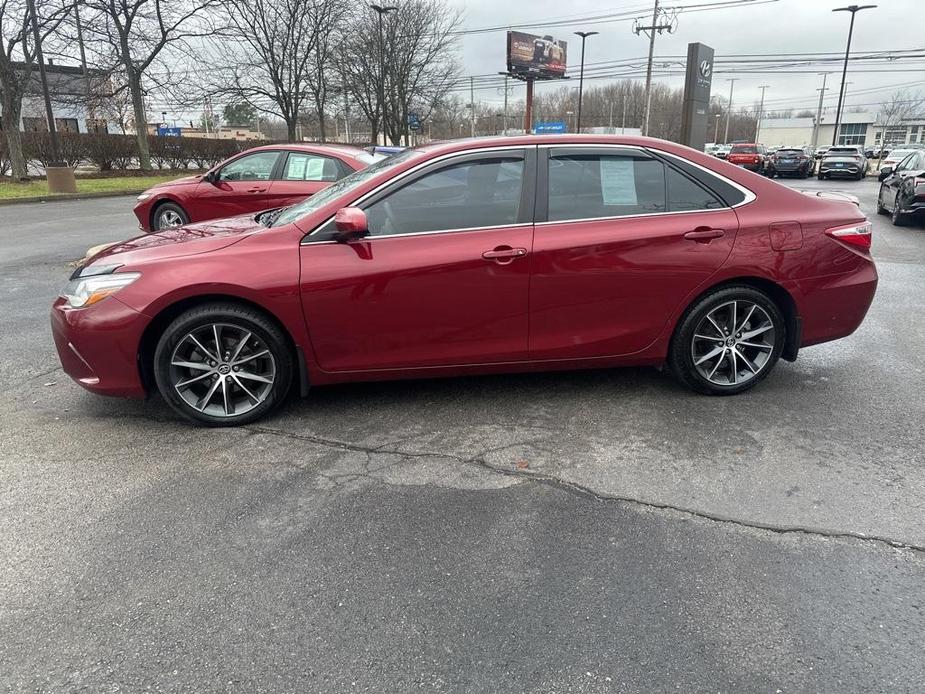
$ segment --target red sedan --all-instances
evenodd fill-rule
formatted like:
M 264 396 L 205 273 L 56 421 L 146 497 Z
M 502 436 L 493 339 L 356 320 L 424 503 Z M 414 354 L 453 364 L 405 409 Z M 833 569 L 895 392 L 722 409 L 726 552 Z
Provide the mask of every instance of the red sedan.
M 143 231 L 156 231 L 189 223 L 249 213 L 293 204 L 384 157 L 347 146 L 287 144 L 257 147 L 245 151 L 223 162 L 204 174 L 186 177 L 156 185 L 138 196 L 134 212 Z
M 54 337 L 63 368 L 84 387 L 97 393 L 140 397 L 157 390 L 181 416 L 214 426 L 254 421 L 278 405 L 288 391 L 338 382 L 520 371 L 666 364 L 682 384 L 702 393 L 725 395 L 746 391 L 767 377 L 779 359 L 794 360 L 800 348 L 848 336 L 861 324 L 874 295 L 878 277 L 870 253 L 871 225 L 853 203 L 808 196 L 684 146 L 647 138 L 574 135 L 458 141 L 409 150 L 365 168 L 290 208 L 141 236 L 101 252 L 77 270 L 51 311 Z

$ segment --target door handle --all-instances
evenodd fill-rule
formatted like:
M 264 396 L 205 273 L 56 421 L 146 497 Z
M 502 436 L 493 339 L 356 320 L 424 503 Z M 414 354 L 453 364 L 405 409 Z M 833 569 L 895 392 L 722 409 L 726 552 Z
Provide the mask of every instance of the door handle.
M 493 261 L 499 264 L 510 264 L 514 259 L 526 256 L 528 251 L 524 248 L 514 248 L 507 246 L 498 246 L 495 249 L 483 252 L 482 255 L 483 259 Z
M 684 239 L 691 240 L 701 243 L 710 243 L 712 239 L 724 237 L 725 233 L 724 230 L 704 227 L 699 227 L 696 229 L 688 232 L 684 234 Z
M 249 189 L 248 190 L 247 192 L 252 193 L 258 193 L 263 192 L 267 189 L 266 188 L 262 188 L 257 187 Z

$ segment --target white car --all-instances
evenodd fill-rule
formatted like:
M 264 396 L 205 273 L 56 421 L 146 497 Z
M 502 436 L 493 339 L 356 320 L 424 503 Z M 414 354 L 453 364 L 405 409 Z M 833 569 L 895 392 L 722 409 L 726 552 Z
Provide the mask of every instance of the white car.
M 880 164 L 880 167 L 890 166 L 895 168 L 896 165 L 915 150 L 913 149 L 904 149 L 896 149 L 890 150 L 888 156 L 884 158 Z

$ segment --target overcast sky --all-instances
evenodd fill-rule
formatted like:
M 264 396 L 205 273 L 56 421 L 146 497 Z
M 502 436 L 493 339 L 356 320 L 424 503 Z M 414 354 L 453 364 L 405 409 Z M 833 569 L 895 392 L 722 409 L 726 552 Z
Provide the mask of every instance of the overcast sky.
M 844 52 L 850 17 L 848 12 L 833 13 L 831 9 L 851 4 L 842 0 L 756 0 L 754 5 L 679 14 L 676 33 L 657 37 L 655 56 L 686 56 L 687 43 L 699 41 L 715 49 L 717 61 L 727 54 Z M 582 17 L 639 9 L 648 5 L 650 22 L 652 0 L 620 0 L 602 3 L 591 0 L 507 0 L 456 0 L 456 6 L 463 10 L 463 30 L 516 23 L 529 33 L 550 33 L 569 42 L 568 58 L 569 72 L 577 79 L 581 40 L 571 33 L 577 30 L 601 32 L 587 40 L 586 63 L 646 57 L 648 40 L 632 33 L 632 20 L 603 23 L 588 22 L 532 31 L 529 23 L 548 19 Z M 735 83 L 734 104 L 742 106 L 758 102 L 760 85 L 767 85 L 766 109 L 815 107 L 822 78 L 816 72 L 830 71 L 826 105 L 834 110 L 842 63 L 796 67 L 809 74 L 722 74 L 723 67 L 717 64 L 712 93 L 728 96 L 730 76 L 741 78 Z M 857 14 L 851 52 L 925 48 L 925 0 L 872 0 L 880 6 Z M 887 65 L 849 65 L 846 107 L 858 105 L 871 110 L 894 90 L 893 84 L 918 89 L 925 87 L 925 59 L 911 59 Z M 505 69 L 505 31 L 463 36 L 460 40 L 464 76 L 490 74 Z M 502 103 L 504 93 L 495 87 L 478 90 L 475 100 Z M 717 0 L 662 0 L 662 5 L 690 5 Z M 683 76 L 655 78 L 673 86 L 683 87 Z M 511 95 L 516 100 L 525 96 L 522 84 Z M 563 83 L 556 81 L 537 89 L 559 88 Z M 607 83 L 607 79 L 594 79 L 585 85 Z M 851 72 L 853 67 L 883 72 Z

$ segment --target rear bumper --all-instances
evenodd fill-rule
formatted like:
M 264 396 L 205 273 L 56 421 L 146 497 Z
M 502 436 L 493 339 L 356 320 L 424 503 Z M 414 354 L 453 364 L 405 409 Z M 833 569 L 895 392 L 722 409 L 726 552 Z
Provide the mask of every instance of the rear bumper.
M 64 299 L 58 298 L 51 308 L 51 327 L 58 355 L 64 371 L 81 386 L 97 394 L 138 398 L 146 396 L 139 369 L 137 354 L 142 335 L 147 323 L 147 317 L 121 303 L 114 297 L 108 297 L 97 304 L 83 309 L 73 309 L 66 306 Z
M 855 271 L 843 274 L 795 281 L 794 292 L 802 296 L 798 304 L 803 330 L 801 348 L 845 337 L 853 333 L 863 321 L 874 298 L 878 282 L 878 275 L 873 260 L 859 258 L 859 266 Z
M 839 176 L 839 175 L 851 177 L 856 177 L 861 170 L 859 166 L 852 166 L 838 167 L 826 165 L 820 165 L 820 174 L 834 176 Z
M 916 200 L 909 204 L 901 206 L 901 213 L 909 215 L 921 216 L 925 215 L 925 200 Z
M 727 160 L 731 164 L 756 172 L 761 171 L 762 167 L 761 163 L 747 162 L 739 162 Z

